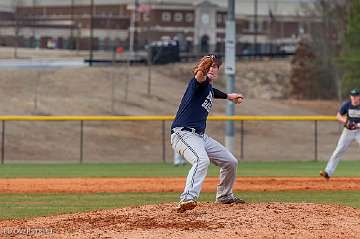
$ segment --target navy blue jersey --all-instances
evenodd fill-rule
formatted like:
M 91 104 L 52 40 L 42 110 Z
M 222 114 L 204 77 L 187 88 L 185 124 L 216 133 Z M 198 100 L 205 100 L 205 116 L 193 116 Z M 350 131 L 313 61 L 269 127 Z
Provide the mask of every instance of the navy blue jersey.
M 356 123 L 360 123 L 360 105 L 355 106 L 351 104 L 351 101 L 349 100 L 344 103 L 343 104 L 340 108 L 339 113 L 342 115 L 346 115 L 348 119 Z
M 201 133 L 205 132 L 207 116 L 210 111 L 212 107 L 213 101 L 213 93 L 212 86 L 208 80 L 200 83 L 194 78 L 189 82 L 176 115 L 176 117 L 171 127 L 172 129 L 176 127 L 184 127 L 195 128 L 196 132 Z

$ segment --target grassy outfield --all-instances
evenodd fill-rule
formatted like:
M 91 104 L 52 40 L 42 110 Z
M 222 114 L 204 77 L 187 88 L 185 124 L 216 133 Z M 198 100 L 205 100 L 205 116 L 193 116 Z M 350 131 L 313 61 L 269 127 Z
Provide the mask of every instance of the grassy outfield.
M 100 209 L 116 208 L 130 206 L 148 204 L 155 204 L 169 202 L 177 202 L 179 193 L 94 193 L 92 194 L 33 194 L 29 195 L 21 194 L 4 194 L 0 195 L 0 220 L 6 219 L 25 218 L 29 218 L 39 216 L 44 216 L 89 211 Z M 249 203 L 262 202 L 300 202 L 315 203 L 340 204 L 360 208 L 360 203 L 359 199 L 360 195 L 360 191 L 351 192 L 317 191 L 307 192 L 243 192 L 239 195 Z M 214 201 L 215 193 L 202 193 L 199 201 Z
M 36 178 L 59 177 L 153 177 L 162 176 L 166 177 L 179 176 L 186 176 L 190 167 L 189 165 L 176 167 L 168 163 L 149 163 L 127 164 L 123 163 L 121 164 L 10 164 L 0 165 L 0 178 L 8 178 L 25 177 Z M 293 176 L 297 177 L 306 176 L 318 176 L 320 170 L 325 167 L 326 162 L 302 161 L 293 161 L 289 162 L 239 162 L 238 176 Z M 339 165 L 334 176 L 343 176 L 356 177 L 360 176 L 360 161 L 342 161 Z M 208 173 L 209 176 L 217 176 L 219 168 L 211 166 Z
M 179 193 L 104 193 L 82 194 L 57 194 L 0 194 L 0 219 L 24 218 L 94 210 L 98 209 L 113 208 L 145 204 L 154 204 L 166 202 L 177 202 Z M 171 164 L 151 164 L 50 164 L 46 165 L 40 164 L 10 164 L 0 165 L 0 178 L 9 178 L 28 177 L 32 178 L 69 177 L 130 177 L 185 176 L 191 166 L 175 167 Z M 304 202 L 340 204 L 360 208 L 360 191 L 339 192 L 333 191 L 316 191 L 308 192 L 296 191 L 292 192 L 242 192 L 240 196 L 249 202 Z M 326 162 L 318 162 L 309 161 L 305 162 L 240 162 L 238 175 L 243 176 L 293 176 L 297 177 L 312 176 L 318 176 L 319 170 L 325 166 Z M 356 177 L 360 176 L 360 161 L 342 161 L 339 165 L 335 176 L 345 176 Z M 200 201 L 214 201 L 214 193 L 202 193 Z M 218 176 L 218 168 L 211 165 L 208 176 Z

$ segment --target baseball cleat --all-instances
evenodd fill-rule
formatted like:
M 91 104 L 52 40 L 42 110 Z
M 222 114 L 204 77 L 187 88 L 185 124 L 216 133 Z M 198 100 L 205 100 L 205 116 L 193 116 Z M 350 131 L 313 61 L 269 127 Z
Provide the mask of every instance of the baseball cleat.
M 326 171 L 321 170 L 320 172 L 320 176 L 323 177 L 328 180 L 330 179 L 330 177 Z
M 188 200 L 186 201 L 180 201 L 177 207 L 176 208 L 177 212 L 181 212 L 179 213 L 185 212 L 185 211 L 194 209 L 197 205 L 197 202 L 194 200 Z
M 216 203 L 225 204 L 244 204 L 245 202 L 244 200 L 239 198 L 235 196 L 231 197 L 230 197 L 222 199 L 218 199 L 217 198 Z

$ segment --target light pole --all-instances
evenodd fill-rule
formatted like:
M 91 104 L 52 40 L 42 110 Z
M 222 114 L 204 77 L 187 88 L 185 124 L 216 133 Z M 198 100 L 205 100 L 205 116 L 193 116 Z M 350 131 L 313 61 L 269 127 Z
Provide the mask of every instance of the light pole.
M 68 48 L 72 50 L 74 49 L 74 0 L 71 0 L 70 15 L 70 39 L 69 46 Z
M 235 89 L 235 82 L 236 64 L 235 66 L 236 58 L 235 60 L 236 52 L 236 38 L 235 15 L 235 0 L 228 0 L 228 9 L 226 25 L 225 50 L 225 73 L 227 77 L 227 92 L 232 93 Z M 235 138 L 234 121 L 226 121 L 226 127 L 225 146 L 230 152 L 234 152 L 234 136 Z M 230 116 L 234 115 L 235 111 L 235 107 L 233 102 L 228 101 L 227 103 L 226 114 Z
M 93 64 L 93 26 L 94 28 L 93 23 L 94 7 L 94 0 L 91 0 L 90 9 L 90 42 L 89 46 L 90 44 L 89 61 L 89 66 L 92 66 Z
M 128 92 L 129 82 L 131 77 L 130 68 L 131 64 L 131 60 L 133 60 L 134 56 L 134 40 L 135 30 L 136 12 L 138 4 L 138 0 L 134 0 L 134 8 L 131 13 L 130 29 L 129 44 L 129 51 L 127 55 L 127 66 L 128 64 L 127 71 L 127 78 L 125 82 L 125 86 L 124 88 L 125 92 L 124 96 L 124 100 L 127 101 L 128 96 Z
M 129 47 L 129 51 L 132 57 L 134 51 L 134 47 L 135 29 L 136 13 L 136 9 L 138 4 L 138 0 L 134 0 L 134 8 L 132 12 L 131 13 L 130 30 Z
M 258 53 L 257 50 L 258 50 L 257 48 L 257 44 L 258 28 L 258 0 L 254 0 L 254 48 L 253 55 L 254 53 L 254 58 L 256 58 Z
M 31 44 L 30 48 L 34 47 L 35 48 L 34 44 L 35 38 L 35 32 L 36 16 L 36 0 L 32 0 L 32 17 L 31 21 L 32 33 L 32 39 L 30 44 Z

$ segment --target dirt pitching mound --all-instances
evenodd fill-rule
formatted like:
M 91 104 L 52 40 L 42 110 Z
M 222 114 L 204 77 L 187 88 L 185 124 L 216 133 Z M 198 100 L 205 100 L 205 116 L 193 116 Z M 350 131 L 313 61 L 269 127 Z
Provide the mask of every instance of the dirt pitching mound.
M 9 231 L 19 228 L 45 228 L 52 233 L 44 234 L 34 234 L 30 237 L 37 238 L 137 238 L 177 238 L 181 239 L 188 238 L 328 238 L 330 234 L 332 238 L 357 238 L 360 234 L 360 210 L 348 207 L 333 205 L 278 203 L 264 203 L 236 205 L 222 205 L 211 203 L 200 203 L 194 210 L 183 213 L 178 213 L 174 211 L 175 204 L 148 205 L 126 208 L 64 215 L 48 217 L 41 217 L 33 219 L 4 221 L 0 222 L 0 227 Z M 29 235 L 15 235 L 19 238 L 25 237 L 29 238 Z

